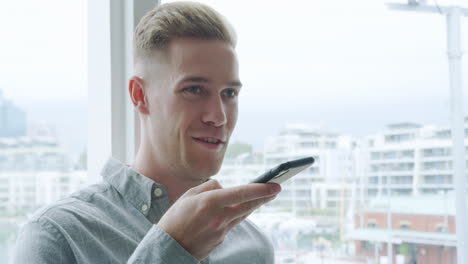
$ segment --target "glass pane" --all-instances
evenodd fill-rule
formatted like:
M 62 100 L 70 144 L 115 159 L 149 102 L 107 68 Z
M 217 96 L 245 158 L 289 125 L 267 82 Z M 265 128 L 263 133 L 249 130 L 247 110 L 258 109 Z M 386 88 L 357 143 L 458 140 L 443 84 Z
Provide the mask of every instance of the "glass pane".
M 287 160 L 308 156 L 316 157 L 316 163 L 309 169 L 283 184 L 283 190 L 276 200 L 263 207 L 250 217 L 269 234 L 275 245 L 277 263 L 387 263 L 388 237 L 407 237 L 392 241 L 393 263 L 429 263 L 428 259 L 437 256 L 439 263 L 454 263 L 456 256 L 454 183 L 451 142 L 449 78 L 444 15 L 389 10 L 382 1 L 252 1 L 248 2 L 201 0 L 224 14 L 237 31 L 241 81 L 244 85 L 240 97 L 240 116 L 222 169 L 217 176 L 224 186 L 244 184 L 268 169 Z M 467 50 L 468 30 L 462 30 L 463 50 Z M 463 75 L 467 81 L 468 60 L 464 57 Z M 440 8 L 455 1 L 437 1 Z M 462 28 L 468 28 L 468 18 L 462 17 Z M 458 1 L 464 8 L 468 7 L 468 1 Z M 463 99 L 467 100 L 466 88 Z
M 0 33 L 2 40 L 0 47 L 0 121 L 0 255 L 5 263 L 11 263 L 13 248 L 19 226 L 38 208 L 71 193 L 86 184 L 87 105 L 86 64 L 87 56 L 86 1 L 66 1 L 52 0 L 38 1 L 29 0 L 25 1 L 1 1 L 0 6 Z

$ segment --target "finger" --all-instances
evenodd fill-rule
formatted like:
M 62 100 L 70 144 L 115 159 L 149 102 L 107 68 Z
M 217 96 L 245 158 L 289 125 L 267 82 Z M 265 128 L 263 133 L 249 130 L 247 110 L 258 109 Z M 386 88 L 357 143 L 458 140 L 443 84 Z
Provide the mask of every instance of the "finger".
M 217 180 L 211 179 L 197 186 L 190 189 L 185 193 L 189 194 L 194 195 L 211 190 L 222 189 L 222 187 Z
M 250 209 L 252 210 L 248 210 L 243 213 L 238 213 L 238 217 L 237 218 L 233 218 L 230 222 L 227 222 L 226 226 L 226 230 L 229 230 L 233 228 L 237 225 L 239 224 L 247 218 L 252 212 L 256 210 L 259 206 L 257 206 L 252 208 Z M 262 198 L 262 200 L 266 200 L 263 204 L 268 202 L 276 198 L 276 195 L 271 197 L 266 198 Z
M 272 196 L 266 197 L 239 204 L 228 208 L 224 208 L 228 218 L 234 219 L 239 218 L 248 215 L 266 203 L 276 198 L 276 195 Z
M 254 184 L 250 184 L 234 187 L 215 190 L 211 193 L 213 200 L 219 201 L 220 206 L 230 206 L 251 201 L 261 198 L 269 197 L 278 194 L 281 190 L 280 185 L 275 183 L 267 184 L 259 183 Z
M 247 218 L 250 214 L 247 214 L 243 216 L 235 219 L 230 222 L 226 225 L 226 229 L 224 229 L 228 231 L 230 230 L 239 224 Z

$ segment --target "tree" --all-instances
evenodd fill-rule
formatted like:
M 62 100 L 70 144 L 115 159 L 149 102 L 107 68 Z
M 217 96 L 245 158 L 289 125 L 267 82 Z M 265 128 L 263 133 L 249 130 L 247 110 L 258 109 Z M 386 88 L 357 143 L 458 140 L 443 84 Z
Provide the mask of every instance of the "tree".
M 235 158 L 239 155 L 243 153 L 252 153 L 253 149 L 252 145 L 245 143 L 238 142 L 234 142 L 228 146 L 225 157 L 231 159 Z

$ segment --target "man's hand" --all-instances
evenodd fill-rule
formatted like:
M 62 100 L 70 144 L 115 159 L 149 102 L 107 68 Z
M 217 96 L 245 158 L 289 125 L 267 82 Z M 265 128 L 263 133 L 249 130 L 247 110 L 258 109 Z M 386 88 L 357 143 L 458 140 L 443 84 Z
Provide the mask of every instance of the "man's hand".
M 175 202 L 171 207 L 163 216 L 157 225 L 166 232 L 198 260 L 203 260 L 219 245 L 223 242 L 226 233 L 231 229 L 242 221 L 256 209 L 265 203 L 274 199 L 281 189 L 280 185 L 276 184 L 251 184 L 235 187 L 223 189 L 216 180 L 211 180 L 196 187 L 190 189 Z

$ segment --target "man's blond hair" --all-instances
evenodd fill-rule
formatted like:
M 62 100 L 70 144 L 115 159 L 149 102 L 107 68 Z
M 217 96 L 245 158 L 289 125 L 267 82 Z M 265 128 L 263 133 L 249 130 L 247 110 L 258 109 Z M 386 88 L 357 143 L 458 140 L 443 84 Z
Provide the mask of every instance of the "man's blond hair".
M 174 2 L 160 5 L 149 12 L 142 18 L 136 28 L 134 36 L 134 59 L 145 58 L 153 51 L 159 50 L 160 51 L 165 49 L 172 39 L 185 37 L 212 40 L 223 40 L 229 42 L 234 48 L 236 45 L 236 36 L 232 27 L 223 16 L 209 6 L 200 3 L 192 2 Z

